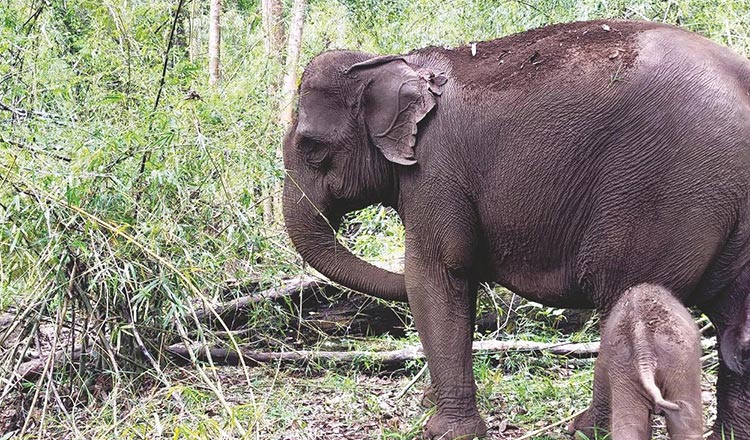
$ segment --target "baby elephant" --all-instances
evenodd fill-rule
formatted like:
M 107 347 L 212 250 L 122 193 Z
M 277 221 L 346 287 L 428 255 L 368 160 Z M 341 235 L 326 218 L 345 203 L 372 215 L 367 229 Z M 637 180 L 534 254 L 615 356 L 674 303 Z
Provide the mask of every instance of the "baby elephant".
M 699 332 L 689 312 L 668 290 L 655 285 L 641 284 L 626 291 L 613 309 L 602 329 L 602 341 L 595 369 L 593 406 L 570 426 L 572 431 L 579 430 L 593 440 L 593 425 L 610 428 L 612 440 L 651 440 L 651 413 L 664 414 L 671 440 L 702 440 L 703 428 L 700 381 L 701 375 L 700 358 L 701 352 Z

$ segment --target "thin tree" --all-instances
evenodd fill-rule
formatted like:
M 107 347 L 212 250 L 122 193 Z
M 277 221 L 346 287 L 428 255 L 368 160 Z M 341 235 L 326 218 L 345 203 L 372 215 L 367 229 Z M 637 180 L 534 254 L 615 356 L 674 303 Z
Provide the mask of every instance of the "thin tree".
M 213 85 L 217 84 L 221 77 L 220 70 L 220 33 L 221 35 L 220 22 L 221 0 L 211 0 L 210 6 L 209 23 L 209 38 L 208 45 L 209 67 L 209 83 Z
M 274 66 L 274 72 L 276 66 L 282 62 L 283 56 L 283 46 L 285 37 L 282 19 L 282 0 L 261 0 L 261 11 L 264 34 L 264 44 L 265 54 L 267 58 Z M 279 184 L 275 181 L 272 186 L 264 191 L 263 208 L 263 217 L 265 225 L 271 225 L 275 223 L 274 206 L 274 193 L 279 191 Z M 271 97 L 276 97 L 279 83 L 275 75 L 268 85 L 268 95 Z
M 197 5 L 197 1 L 193 0 L 191 6 L 187 19 L 188 39 L 187 47 L 188 45 L 189 62 L 194 63 L 198 56 L 199 41 L 198 40 L 198 33 L 196 27 Z
M 284 130 L 290 125 L 292 120 L 293 106 L 296 92 L 297 74 L 304 22 L 307 3 L 306 0 L 295 0 L 293 4 L 291 21 L 289 29 L 289 35 L 286 54 L 285 75 L 282 84 L 281 108 L 279 122 Z
M 292 121 L 294 103 L 297 87 L 299 57 L 302 40 L 302 34 L 307 4 L 306 0 L 294 0 L 287 44 L 285 64 L 285 74 L 282 83 L 279 120 L 279 124 L 284 131 L 288 128 Z M 278 223 L 282 223 L 281 194 L 281 187 L 280 182 L 277 182 L 274 189 L 273 202 L 274 217 Z M 280 163 L 282 157 L 281 144 L 277 149 L 277 159 Z
M 281 59 L 281 52 L 284 40 L 284 30 L 282 24 L 282 4 L 281 0 L 262 0 L 261 3 L 262 20 L 264 32 L 264 44 L 266 55 L 270 57 Z

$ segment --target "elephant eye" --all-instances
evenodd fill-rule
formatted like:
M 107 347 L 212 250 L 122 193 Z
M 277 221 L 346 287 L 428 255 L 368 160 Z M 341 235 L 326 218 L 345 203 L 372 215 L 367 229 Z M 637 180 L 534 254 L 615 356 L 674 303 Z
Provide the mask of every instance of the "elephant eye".
M 316 151 L 324 148 L 325 146 L 323 143 L 317 140 L 313 139 L 306 139 L 303 143 L 303 149 L 307 151 Z
M 303 146 L 304 155 L 306 162 L 315 168 L 327 168 L 330 162 L 329 158 L 330 149 L 323 143 L 316 141 L 307 141 Z

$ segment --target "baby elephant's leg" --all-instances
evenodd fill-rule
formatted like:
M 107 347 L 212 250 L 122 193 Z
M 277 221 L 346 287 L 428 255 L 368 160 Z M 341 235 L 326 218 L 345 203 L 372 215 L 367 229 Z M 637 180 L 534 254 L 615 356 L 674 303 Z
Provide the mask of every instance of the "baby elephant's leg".
M 612 440 L 650 440 L 652 435 L 651 418 L 651 406 L 649 401 L 642 392 L 642 388 L 632 375 L 632 371 L 620 371 L 614 366 L 610 372 L 610 380 L 612 384 L 612 410 L 611 414 Z
M 680 406 L 680 410 L 676 411 L 665 411 L 667 429 L 671 440 L 703 440 L 703 425 L 701 405 L 700 399 L 697 403 L 693 402 L 677 401 L 676 403 Z
M 680 408 L 676 410 L 664 409 L 666 420 L 667 430 L 671 440 L 701 440 L 703 436 L 703 417 L 701 395 L 701 361 L 700 334 L 692 318 L 684 307 L 678 304 L 672 304 L 672 311 L 675 318 L 672 326 L 673 332 L 672 337 L 663 337 L 658 340 L 657 364 L 665 367 L 659 369 L 658 374 L 665 399 Z M 680 338 L 675 338 L 675 333 Z
M 703 419 L 700 382 L 701 370 L 699 357 L 700 352 L 690 347 L 684 347 L 683 351 L 686 357 L 684 366 L 671 376 L 673 380 L 667 382 L 666 387 L 665 397 L 678 406 L 678 410 L 664 409 L 667 429 L 671 440 L 703 440 Z
M 608 365 L 609 353 L 612 349 L 602 342 L 599 356 L 596 360 L 595 367 L 593 389 L 593 399 L 589 408 L 569 423 L 568 428 L 569 434 L 573 435 L 576 440 L 593 440 L 597 438 L 606 438 L 610 430 L 611 405 L 610 400 L 611 395 L 609 382 Z

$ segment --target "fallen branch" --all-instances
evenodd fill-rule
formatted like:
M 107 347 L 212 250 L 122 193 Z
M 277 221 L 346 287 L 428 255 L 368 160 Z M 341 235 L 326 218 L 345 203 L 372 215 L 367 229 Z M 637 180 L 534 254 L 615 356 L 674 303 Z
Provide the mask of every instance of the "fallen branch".
M 376 362 L 390 368 L 401 366 L 409 361 L 420 360 L 425 358 L 421 345 L 412 346 L 397 350 L 379 352 L 359 351 L 315 351 L 261 352 L 241 349 L 241 354 L 231 349 L 194 344 L 188 347 L 182 344 L 174 344 L 166 349 L 178 362 L 186 363 L 190 358 L 190 351 L 194 352 L 198 360 L 206 360 L 209 354 L 215 364 L 230 365 L 238 365 L 241 358 L 249 365 L 256 365 L 268 363 L 300 363 L 304 364 L 313 363 L 327 363 L 344 364 L 362 360 L 366 360 Z M 599 343 L 543 343 L 528 341 L 499 341 L 491 340 L 475 342 L 472 347 L 473 354 L 492 354 L 510 351 L 537 351 L 546 352 L 558 355 L 576 357 L 594 357 L 598 352 Z
M 529 341 L 510 341 L 489 340 L 473 342 L 472 349 L 473 354 L 486 354 L 499 353 L 507 351 L 521 351 L 546 352 L 557 355 L 580 358 L 594 357 L 598 354 L 599 346 L 599 341 L 587 343 L 545 343 Z
M 297 329 L 296 339 L 317 338 L 321 335 L 379 335 L 387 333 L 396 337 L 403 336 L 408 318 L 404 310 L 359 294 L 345 292 L 323 280 L 312 277 L 302 277 L 285 281 L 281 286 L 245 295 L 225 303 L 213 304 L 204 303 L 195 305 L 198 322 L 217 331 L 214 335 L 226 339 L 231 334 L 235 336 L 249 337 L 258 332 L 256 325 L 247 325 L 253 309 L 260 303 L 272 302 L 287 310 L 290 320 L 287 327 Z M 248 292 L 255 283 L 249 283 L 226 288 L 230 291 Z
M 569 416 L 559 420 L 553 423 L 543 427 L 536 430 L 530 431 L 515 440 L 523 440 L 535 438 L 539 435 L 556 427 L 572 420 L 585 412 L 589 408 L 585 408 L 578 411 Z
M 240 297 L 228 302 L 221 304 L 213 305 L 213 309 L 218 316 L 226 323 L 229 329 L 236 328 L 237 323 L 241 324 L 248 319 L 243 319 L 242 315 L 247 315 L 254 305 L 260 302 L 267 301 L 276 301 L 291 298 L 295 298 L 309 294 L 326 285 L 324 281 L 317 278 L 309 277 L 301 277 L 287 281 L 280 287 L 268 289 L 264 291 Z M 210 305 L 196 306 L 196 315 L 198 320 L 205 323 L 214 321 L 216 315 L 211 312 Z
M 16 371 L 17 376 L 15 380 L 22 380 L 31 381 L 39 377 L 43 372 L 48 360 L 48 356 L 41 356 L 41 357 L 24 362 L 20 364 Z M 75 364 L 81 357 L 81 350 L 77 349 L 72 354 L 63 349 L 56 352 L 54 357 L 52 370 L 56 369 L 67 364 Z
M 399 367 L 409 361 L 426 359 L 420 344 L 396 350 L 378 352 L 364 351 L 316 351 L 308 350 L 281 352 L 263 352 L 240 348 L 240 353 L 226 348 L 196 344 L 187 347 L 183 344 L 173 344 L 167 348 L 167 352 L 177 361 L 183 363 L 189 361 L 191 350 L 200 361 L 207 360 L 208 354 L 216 365 L 238 365 L 241 357 L 249 365 L 255 366 L 267 363 L 281 363 L 294 364 L 325 363 L 344 364 L 365 360 L 379 363 L 388 368 Z M 542 352 L 575 358 L 591 358 L 598 354 L 599 342 L 581 343 L 546 343 L 530 341 L 511 341 L 488 340 L 473 342 L 472 353 L 486 355 L 514 351 Z M 716 346 L 715 338 L 708 338 L 701 341 L 702 349 L 710 349 Z

